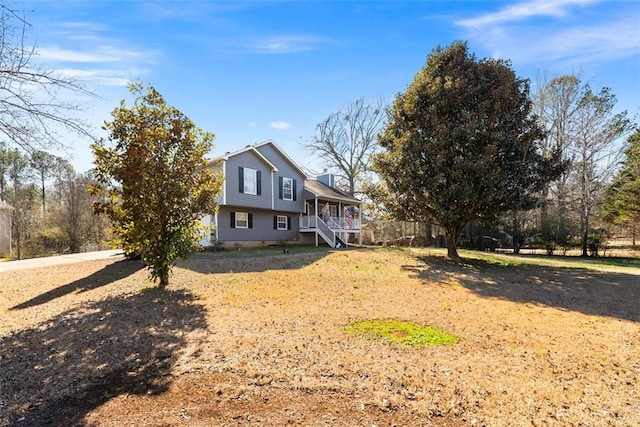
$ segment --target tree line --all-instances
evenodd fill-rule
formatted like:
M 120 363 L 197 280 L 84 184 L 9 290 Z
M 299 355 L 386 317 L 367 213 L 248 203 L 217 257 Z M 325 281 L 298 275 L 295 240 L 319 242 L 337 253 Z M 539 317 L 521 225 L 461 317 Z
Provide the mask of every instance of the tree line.
M 443 230 L 449 257 L 456 258 L 459 244 L 474 245 L 470 230 L 479 228 L 481 237 L 497 226 L 516 252 L 528 241 L 543 245 L 550 253 L 577 243 L 585 256 L 591 251 L 605 222 L 637 230 L 639 216 L 638 129 L 625 112 L 614 114 L 615 96 L 608 88 L 594 90 L 578 76 L 562 76 L 543 83 L 536 94 L 530 94 L 530 82 L 517 76 L 506 59 L 477 58 L 463 41 L 434 49 L 405 92 L 397 95 L 389 107 L 379 100 L 369 104 L 362 99 L 322 121 L 308 147 L 341 177 L 345 191 L 368 200 L 367 217 L 436 224 Z M 47 153 L 61 145 L 52 130 L 62 124 L 75 131 L 83 129 L 80 123 L 67 117 L 74 106 L 55 102 L 56 89 L 86 93 L 77 83 L 44 71 L 31 75 L 31 51 L 20 43 L 10 46 L 11 38 L 26 21 L 2 5 L 0 9 L 3 48 L 0 87 L 0 130 L 8 140 L 0 145 L 0 197 L 13 207 L 13 237 L 18 258 L 49 253 L 72 252 L 98 247 L 110 237 L 130 255 L 141 259 L 162 288 L 168 285 L 171 266 L 197 249 L 200 217 L 216 211 L 215 196 L 220 193 L 222 177 L 207 167 L 205 157 L 212 148 L 214 135 L 199 128 L 151 87 L 132 82 L 129 89 L 137 97 L 131 107 L 122 102 L 112 112 L 112 120 L 105 122 L 108 138 L 92 138 L 96 168 L 89 174 L 77 174 L 67 160 Z M 52 97 L 49 103 L 29 104 L 33 87 L 44 87 Z M 625 148 L 617 144 L 629 135 Z M 31 77 L 30 85 L 16 84 Z
M 594 89 L 578 75 L 560 76 L 547 81 L 539 77 L 537 93 L 530 94 L 530 81 L 516 76 L 509 61 L 475 57 L 465 42 L 457 42 L 447 47 L 434 49 L 405 92 L 397 95 L 392 105 L 386 108 L 385 121 L 370 113 L 382 110 L 378 100 L 370 105 L 361 99 L 319 124 L 314 139 L 306 145 L 342 178 L 343 188 L 351 194 L 358 193 L 368 201 L 370 219 L 434 223 L 445 232 L 449 256 L 457 257 L 457 246 L 481 249 L 487 245 L 485 239 L 498 240 L 517 251 L 526 245 L 542 247 L 550 254 L 578 246 L 583 255 L 595 254 L 615 225 L 623 227 L 635 238 L 639 225 L 638 130 L 626 111 L 615 113 L 616 98 L 609 88 Z M 367 134 L 350 130 L 366 128 Z
M 26 153 L 16 147 L 0 142 L 0 199 L 12 207 L 11 235 L 14 254 L 18 259 L 64 253 L 73 253 L 90 250 L 104 249 L 109 235 L 108 224 L 106 220 L 93 213 L 91 198 L 87 189 L 93 180 L 90 174 L 78 174 L 67 160 L 43 151 L 36 151 L 31 154 Z

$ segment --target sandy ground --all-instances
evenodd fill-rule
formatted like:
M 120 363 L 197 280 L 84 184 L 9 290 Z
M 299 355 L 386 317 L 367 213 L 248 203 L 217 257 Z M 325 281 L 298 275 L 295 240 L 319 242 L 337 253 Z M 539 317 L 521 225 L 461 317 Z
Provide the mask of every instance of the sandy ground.
M 560 262 L 550 265 L 523 264 L 509 256 L 496 256 L 494 261 L 468 259 L 462 264 L 449 263 L 437 252 L 380 248 L 339 251 L 312 251 L 293 248 L 290 252 L 200 254 L 175 269 L 169 290 L 155 290 L 138 262 L 108 259 L 1 273 L 0 278 L 0 425 L 30 426 L 57 425 L 115 426 L 308 425 L 520 426 L 525 425 L 640 426 L 640 268 L 568 268 Z M 461 338 L 456 346 L 416 348 L 366 340 L 345 334 L 344 326 L 359 319 L 396 318 L 439 327 Z

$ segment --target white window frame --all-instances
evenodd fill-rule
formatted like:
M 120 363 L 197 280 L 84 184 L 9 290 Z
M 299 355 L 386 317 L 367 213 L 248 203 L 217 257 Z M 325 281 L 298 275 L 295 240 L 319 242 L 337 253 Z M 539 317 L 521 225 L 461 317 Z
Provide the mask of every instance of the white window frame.
M 286 216 L 281 215 L 277 215 L 277 230 L 287 230 L 288 228 L 288 217 Z
M 294 200 L 293 199 L 293 178 L 283 177 L 282 181 L 283 189 L 283 200 L 290 201 Z M 287 196 L 287 192 L 289 193 Z
M 243 173 L 243 177 L 244 181 L 243 186 L 244 190 L 244 194 L 257 195 L 257 170 L 245 167 Z
M 249 217 L 248 213 L 244 212 L 235 212 L 235 228 L 237 228 L 248 229 L 249 221 Z M 240 224 L 244 223 L 244 225 Z
M 329 211 L 330 217 L 334 218 L 338 217 L 337 213 L 338 209 L 337 210 L 337 205 L 329 205 Z

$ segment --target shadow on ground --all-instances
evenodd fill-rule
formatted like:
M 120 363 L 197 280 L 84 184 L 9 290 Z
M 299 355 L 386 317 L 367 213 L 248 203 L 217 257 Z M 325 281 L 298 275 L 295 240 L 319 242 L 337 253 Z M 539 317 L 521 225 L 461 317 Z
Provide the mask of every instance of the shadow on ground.
M 593 315 L 605 316 L 638 322 L 640 318 L 640 275 L 596 271 L 584 269 L 539 266 L 535 265 L 501 265 L 475 259 L 463 259 L 461 263 L 448 260 L 440 256 L 418 257 L 421 262 L 420 267 L 405 267 L 424 280 L 439 282 L 457 281 L 463 286 L 482 297 L 502 299 L 522 303 L 538 304 Z
M 204 274 L 214 274 L 263 272 L 269 270 L 299 269 L 312 264 L 331 254 L 333 250 L 326 248 L 291 247 L 285 250 L 281 249 L 233 251 L 227 251 L 212 253 L 203 252 L 191 256 L 188 261 L 178 263 L 178 267 Z
M 13 307 L 11 307 L 11 310 L 23 309 L 43 304 L 71 293 L 78 292 L 84 292 L 104 286 L 129 276 L 140 270 L 144 267 L 140 261 L 122 260 L 107 265 L 102 269 L 88 276 L 51 290 Z
M 62 313 L 35 327 L 19 331 L 0 339 L 0 425 L 21 426 L 71 426 L 84 425 L 83 418 L 91 411 L 116 396 L 131 394 L 161 394 L 167 390 L 171 382 L 171 370 L 186 342 L 185 333 L 206 328 L 204 307 L 194 302 L 194 298 L 186 291 L 164 291 L 153 288 L 132 296 L 120 296 L 86 304 Z M 123 270 L 130 275 L 134 267 Z M 102 284 L 108 284 L 106 277 Z

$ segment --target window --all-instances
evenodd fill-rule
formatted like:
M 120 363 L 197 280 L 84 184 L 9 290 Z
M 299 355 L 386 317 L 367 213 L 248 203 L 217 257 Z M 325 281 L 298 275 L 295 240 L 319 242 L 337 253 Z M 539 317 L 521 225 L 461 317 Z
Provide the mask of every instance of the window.
M 235 224 L 236 228 L 248 228 L 248 214 L 244 212 L 236 212 L 235 215 Z
M 274 215 L 273 218 L 273 226 L 274 230 L 291 230 L 291 218 L 290 216 L 278 215 Z
M 244 168 L 244 193 L 253 195 L 257 194 L 257 183 L 256 170 L 248 168 Z
M 261 195 L 261 171 L 249 168 L 239 167 L 239 192 L 244 194 L 255 195 Z
M 335 205 L 329 205 L 329 207 L 330 217 L 334 218 L 337 217 L 337 206 Z
M 296 201 L 296 180 L 291 178 L 283 177 L 279 177 L 278 182 L 279 180 L 279 199 L 283 200 L 292 201 Z
M 289 178 L 283 178 L 283 200 L 289 200 L 289 201 L 293 200 L 293 179 Z
M 231 228 L 242 228 L 246 229 L 247 228 L 251 229 L 253 224 L 252 223 L 252 214 L 244 212 L 230 212 L 231 219 Z

